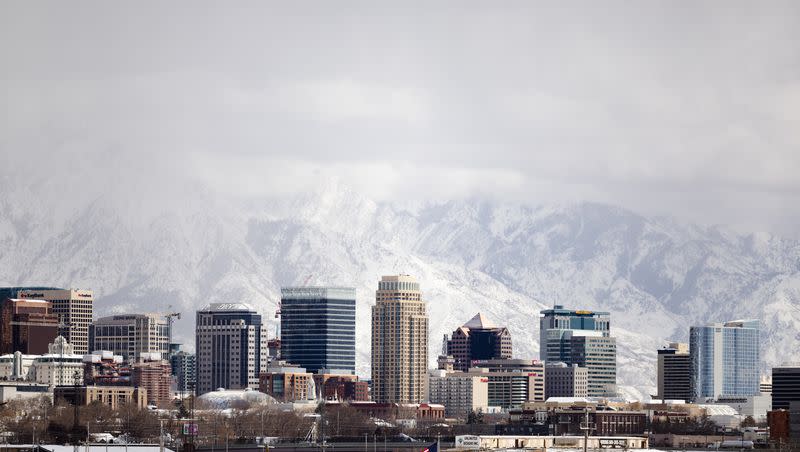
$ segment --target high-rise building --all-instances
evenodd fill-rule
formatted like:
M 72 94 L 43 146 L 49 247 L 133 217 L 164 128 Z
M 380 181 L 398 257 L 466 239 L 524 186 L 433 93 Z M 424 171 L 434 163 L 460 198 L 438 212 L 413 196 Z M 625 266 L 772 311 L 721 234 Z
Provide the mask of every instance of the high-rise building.
M 259 383 L 259 374 L 266 369 L 267 359 L 267 334 L 262 323 L 261 315 L 244 303 L 213 303 L 196 313 L 196 351 L 197 369 L 196 374 L 197 384 L 196 393 L 200 395 L 219 388 L 234 389 L 257 388 Z
M 355 327 L 356 293 L 355 288 L 335 287 L 289 287 L 281 289 L 281 359 L 304 368 L 313 373 L 323 369 L 333 369 L 351 373 L 355 373 Z
M 0 307 L 0 354 L 11 354 L 18 351 L 25 355 L 37 355 L 46 353 L 48 344 L 56 338 L 58 331 L 58 317 L 52 313 L 52 302 L 41 300 L 6 298 Z
M 149 356 L 153 353 L 161 354 L 161 359 L 168 359 L 170 334 L 169 329 L 169 323 L 163 315 L 155 313 L 146 314 L 136 314 L 116 315 L 103 317 L 94 321 L 90 328 L 90 349 L 111 351 L 115 354 L 121 355 L 128 362 L 137 362 L 143 354 Z
M 657 392 L 655 398 L 665 400 L 676 400 L 691 401 L 693 397 L 691 389 L 691 357 L 689 351 L 689 345 L 685 343 L 671 343 L 666 347 L 658 350 L 657 361 Z
M 694 401 L 702 401 L 724 397 L 746 397 L 758 394 L 760 377 L 759 342 L 759 329 L 757 320 L 738 320 L 729 322 L 690 328 L 690 351 L 692 367 L 692 387 Z
M 176 381 L 176 389 L 183 393 L 192 391 L 196 383 L 196 355 L 182 350 L 172 354 L 170 358 L 171 371 Z
M 497 406 L 505 409 L 521 407 L 524 403 L 545 401 L 545 367 L 543 362 L 534 360 L 514 359 L 499 359 L 499 360 L 474 361 L 474 367 L 467 372 L 472 375 L 477 375 L 488 379 L 488 406 Z
M 789 410 L 791 402 L 800 402 L 800 364 L 795 365 L 788 365 L 772 368 L 772 410 L 784 409 Z
M 588 397 L 588 371 L 586 367 L 580 367 L 576 364 L 568 365 L 562 362 L 555 363 L 547 363 L 545 369 L 545 397 Z
M 471 366 L 473 360 L 512 359 L 512 342 L 510 333 L 506 327 L 498 327 L 482 314 L 478 313 L 466 323 L 454 331 L 451 337 L 447 342 L 447 355 L 454 357 L 454 369 L 461 371 L 467 371 Z
M 376 304 L 372 309 L 372 399 L 380 403 L 418 403 L 424 399 L 426 393 L 428 356 L 427 348 L 428 330 L 428 320 L 425 304 L 422 300 L 419 283 L 414 277 L 406 275 L 383 276 L 376 291 Z
M 581 367 L 586 367 L 588 372 L 588 395 L 594 397 L 606 397 L 616 395 L 616 339 L 610 335 L 610 314 L 606 312 L 598 312 L 582 310 L 568 310 L 557 304 L 554 308 L 541 311 L 540 326 L 540 358 L 548 362 L 563 362 L 568 365 L 576 364 Z
M 81 289 L 49 290 L 38 290 L 26 289 L 18 291 L 18 298 L 44 300 L 52 302 L 52 312 L 58 316 L 59 322 L 59 335 L 63 336 L 74 348 L 76 354 L 89 354 L 89 329 L 93 319 L 93 291 Z

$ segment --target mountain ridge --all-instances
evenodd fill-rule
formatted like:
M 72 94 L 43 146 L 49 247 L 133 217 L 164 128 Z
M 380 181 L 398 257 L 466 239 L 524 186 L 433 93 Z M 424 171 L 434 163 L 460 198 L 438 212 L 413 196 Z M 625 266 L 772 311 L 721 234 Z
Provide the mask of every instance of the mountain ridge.
M 118 202 L 119 192 L 102 196 L 80 206 L 62 222 L 47 216 L 33 191 L 17 197 L 19 190 L 0 201 L 0 246 L 6 251 L 0 258 L 0 282 L 7 285 L 40 284 L 94 288 L 96 295 L 96 316 L 126 311 L 179 309 L 185 314 L 177 329 L 177 337 L 188 342 L 193 335 L 193 311 L 210 302 L 235 300 L 250 303 L 263 314 L 272 335 L 280 286 L 299 284 L 311 275 L 310 284 L 352 285 L 357 288 L 358 373 L 369 375 L 369 307 L 374 301 L 374 291 L 380 274 L 409 273 L 419 278 L 429 311 L 431 364 L 440 350 L 439 339 L 480 312 L 511 330 L 515 357 L 538 357 L 538 311 L 557 303 L 569 307 L 611 311 L 612 333 L 619 338 L 619 380 L 622 394 L 641 399 L 654 391 L 656 349 L 666 340 L 688 340 L 688 326 L 748 316 L 761 319 L 764 369 L 785 359 L 779 345 L 797 347 L 800 322 L 800 243 L 764 233 L 741 235 L 720 227 L 683 224 L 667 217 L 646 217 L 619 207 L 593 203 L 576 203 L 564 206 L 534 206 L 478 200 L 421 203 L 414 205 L 374 201 L 338 183 L 327 183 L 315 191 L 281 199 L 233 198 L 206 190 L 192 190 L 187 202 L 147 205 L 147 214 L 139 214 L 140 202 Z

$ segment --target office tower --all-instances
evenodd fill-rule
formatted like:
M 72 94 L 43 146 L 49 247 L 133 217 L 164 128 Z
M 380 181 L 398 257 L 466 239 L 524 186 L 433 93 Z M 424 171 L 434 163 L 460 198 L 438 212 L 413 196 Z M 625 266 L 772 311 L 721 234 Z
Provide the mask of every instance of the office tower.
M 426 394 L 428 358 L 427 354 L 428 320 L 425 304 L 422 300 L 419 284 L 415 278 L 407 275 L 383 276 L 376 291 L 376 304 L 372 309 L 372 399 L 380 403 L 417 403 L 423 400 Z
M 59 335 L 64 337 L 74 348 L 76 354 L 82 355 L 89 353 L 89 329 L 93 319 L 93 294 L 92 290 L 74 289 L 52 290 L 36 290 L 27 289 L 18 291 L 18 298 L 46 300 L 52 302 L 53 313 L 57 315 L 59 320 Z
M 431 370 L 429 377 L 429 402 L 445 405 L 445 415 L 449 418 L 455 418 L 466 419 L 470 412 L 488 411 L 489 403 L 489 381 L 487 377 L 463 372 L 457 372 L 441 370 Z
M 800 365 L 787 365 L 779 367 L 772 368 L 772 410 L 785 409 L 790 409 L 791 402 L 800 402 Z
M 692 367 L 692 384 L 694 401 L 703 401 L 710 398 L 716 399 L 722 397 L 744 397 L 756 395 L 759 391 L 760 374 L 759 369 L 759 329 L 757 320 L 739 320 L 690 328 L 690 351 Z
M 580 367 L 576 364 L 568 365 L 562 362 L 555 363 L 547 363 L 545 369 L 545 398 L 556 397 L 588 397 L 588 371 L 586 367 Z
M 501 359 L 497 360 L 476 361 L 468 373 L 472 375 L 477 375 L 488 379 L 488 406 L 498 406 L 505 409 L 521 407 L 525 402 L 536 402 L 545 400 L 545 367 L 543 362 L 534 360 L 514 359 Z
M 47 353 L 47 346 L 58 336 L 58 317 L 52 313 L 52 303 L 42 300 L 8 298 L 3 300 L 0 309 L 0 354 L 11 354 L 18 351 L 25 355 L 39 355 Z
M 496 326 L 482 314 L 478 313 L 465 324 L 454 331 L 451 337 L 447 342 L 447 354 L 455 359 L 454 368 L 460 371 L 467 371 L 471 366 L 473 360 L 512 359 L 512 345 L 511 336 L 507 328 Z
M 177 391 L 184 393 L 193 390 L 196 382 L 196 355 L 182 351 L 176 351 L 170 358 L 171 372 L 175 378 Z
M 597 312 L 582 310 L 568 310 L 557 304 L 553 309 L 541 310 L 540 327 L 540 357 L 547 362 L 563 362 L 568 365 L 576 364 L 581 367 L 586 367 L 588 372 L 588 395 L 594 397 L 606 397 L 616 395 L 616 339 L 610 336 L 610 314 L 606 312 Z
M 685 343 L 671 343 L 666 347 L 658 350 L 657 363 L 657 394 L 655 398 L 665 400 L 682 400 L 688 402 L 692 400 L 691 381 L 691 357 L 689 351 L 689 345 Z
M 304 368 L 313 373 L 323 369 L 334 369 L 340 372 L 355 373 L 355 327 L 356 293 L 355 288 L 335 287 L 289 287 L 281 289 L 281 338 L 280 347 L 282 360 Z
M 100 350 L 111 351 L 115 354 L 121 355 L 128 362 L 137 362 L 143 354 L 159 353 L 162 359 L 168 359 L 170 334 L 168 319 L 161 314 L 148 313 L 146 314 L 131 314 L 107 316 L 94 321 L 90 329 L 90 350 Z
M 196 351 L 197 369 L 196 374 L 197 384 L 196 393 L 200 395 L 219 388 L 234 389 L 257 388 L 259 375 L 266 367 L 267 359 L 266 332 L 260 315 L 247 305 L 242 303 L 213 303 L 196 313 Z

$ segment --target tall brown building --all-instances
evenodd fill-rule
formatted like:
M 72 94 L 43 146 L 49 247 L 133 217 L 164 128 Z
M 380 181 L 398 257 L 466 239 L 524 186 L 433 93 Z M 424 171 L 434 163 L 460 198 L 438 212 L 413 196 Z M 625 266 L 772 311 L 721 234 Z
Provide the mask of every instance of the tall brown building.
M 18 298 L 25 299 L 39 299 L 52 302 L 52 312 L 57 315 L 60 324 L 59 335 L 63 336 L 74 348 L 76 354 L 89 354 L 89 329 L 93 319 L 93 292 L 89 290 L 72 289 L 58 290 L 25 289 L 18 292 Z
M 490 321 L 483 314 L 478 313 L 464 325 L 455 330 L 447 343 L 447 354 L 454 358 L 454 369 L 466 372 L 471 366 L 471 362 L 479 360 L 512 359 L 512 342 L 510 333 L 506 327 L 498 327 Z
M 379 403 L 418 403 L 426 397 L 428 355 L 427 351 L 428 321 L 425 304 L 422 300 L 419 284 L 414 277 L 407 275 L 383 276 L 376 291 L 376 304 L 372 310 L 372 399 Z
M 0 309 L 0 354 L 9 354 L 19 350 L 22 354 L 39 355 L 48 353 L 48 344 L 54 341 L 58 332 L 58 317 L 52 313 L 52 306 L 50 302 L 42 300 L 36 300 L 8 298 L 3 300 Z
M 166 360 L 156 359 L 152 359 L 157 357 L 160 358 L 160 353 L 153 353 L 150 360 L 145 360 L 141 362 L 133 364 L 131 373 L 133 386 L 142 388 L 146 390 L 146 397 L 148 404 L 154 405 L 160 407 L 167 406 L 171 400 L 171 393 L 170 389 L 173 380 L 171 374 L 171 366 Z

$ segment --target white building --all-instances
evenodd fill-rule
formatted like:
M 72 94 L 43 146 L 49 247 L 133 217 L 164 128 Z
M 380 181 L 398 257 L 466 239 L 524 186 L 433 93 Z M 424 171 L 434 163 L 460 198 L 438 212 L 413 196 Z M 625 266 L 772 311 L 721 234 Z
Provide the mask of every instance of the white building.
M 45 384 L 52 387 L 59 386 L 81 384 L 83 383 L 83 355 L 75 354 L 73 346 L 67 342 L 63 336 L 58 336 L 53 343 L 48 346 L 48 353 L 44 355 L 39 356 L 34 359 L 27 376 L 27 381 Z
M 7 354 L 0 356 L 0 380 L 7 381 L 22 381 L 26 380 L 30 369 L 34 361 L 39 355 L 24 355 L 18 351 L 12 354 Z
M 214 303 L 197 312 L 196 325 L 197 395 L 221 388 L 230 389 L 258 388 L 260 373 L 266 370 L 268 361 L 267 334 L 261 321 L 261 315 L 244 303 Z
M 431 370 L 429 376 L 429 401 L 435 404 L 445 405 L 445 415 L 449 418 L 458 418 L 465 419 L 471 411 L 489 412 L 488 401 L 489 381 L 488 377 L 460 372 L 450 372 L 443 370 Z

